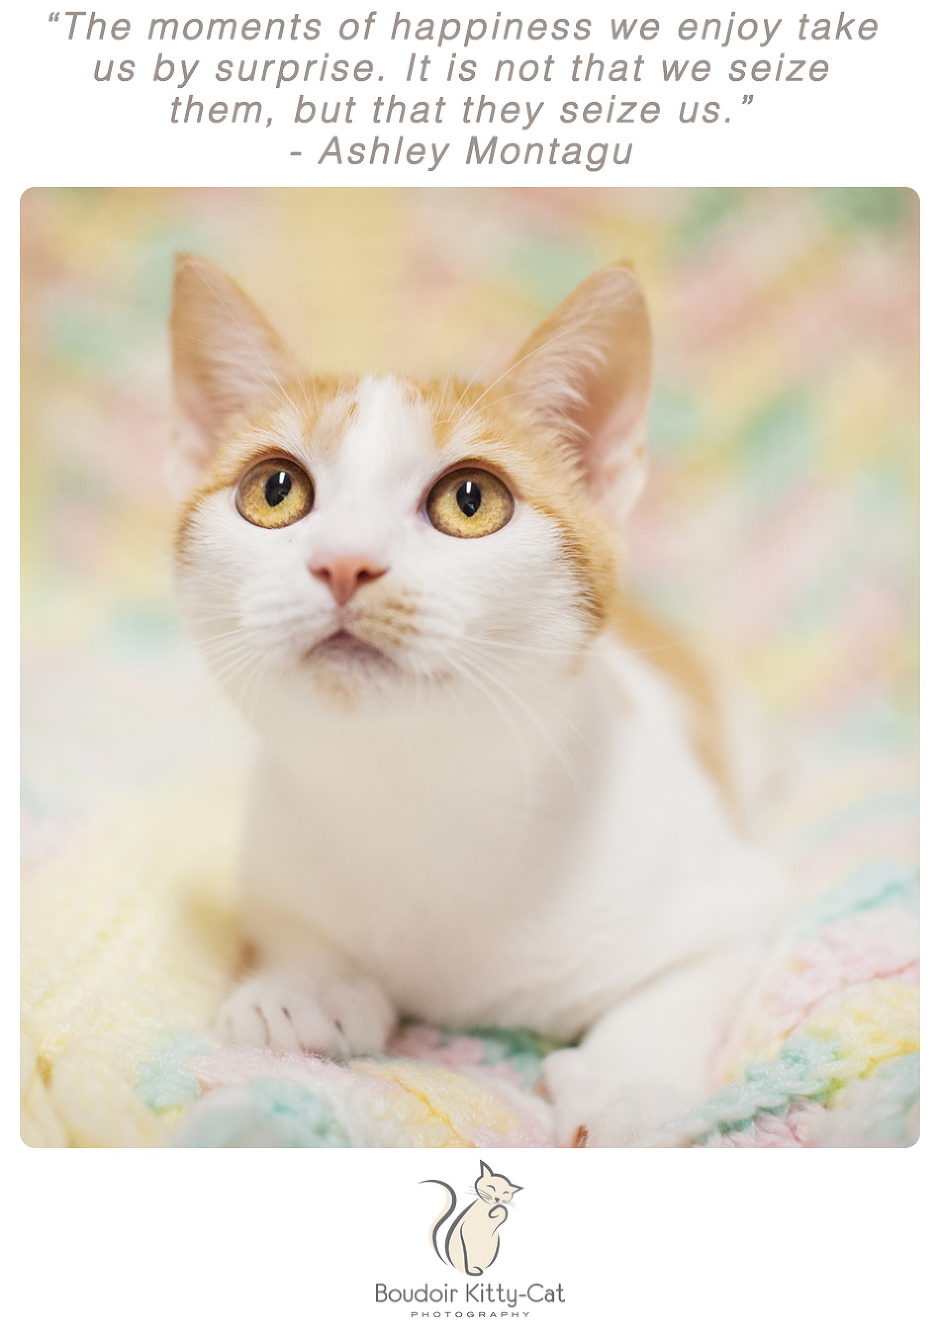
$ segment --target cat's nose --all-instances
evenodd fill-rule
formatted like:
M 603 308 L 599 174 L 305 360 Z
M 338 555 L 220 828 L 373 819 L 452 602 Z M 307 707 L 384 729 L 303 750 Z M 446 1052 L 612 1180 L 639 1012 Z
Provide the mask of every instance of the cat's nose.
M 313 576 L 329 587 L 337 604 L 342 606 L 349 602 L 361 586 L 379 579 L 388 569 L 372 559 L 359 554 L 316 559 L 311 561 L 308 568 Z

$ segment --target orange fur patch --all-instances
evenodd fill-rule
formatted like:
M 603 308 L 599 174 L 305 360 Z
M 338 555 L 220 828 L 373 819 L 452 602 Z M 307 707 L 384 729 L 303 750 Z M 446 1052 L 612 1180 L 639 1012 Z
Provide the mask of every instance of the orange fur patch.
M 715 780 L 734 815 L 738 815 L 738 802 L 721 711 L 712 678 L 705 664 L 688 644 L 681 639 L 673 628 L 661 622 L 623 594 L 618 600 L 612 614 L 611 625 L 616 634 L 662 675 L 679 691 L 687 706 L 686 716 L 690 740 L 702 764 Z
M 184 558 L 188 540 L 194 536 L 196 516 L 203 502 L 216 493 L 234 487 L 247 469 L 267 456 L 280 455 L 294 456 L 293 440 L 309 441 L 316 431 L 319 452 L 329 453 L 338 449 L 354 417 L 358 401 L 357 391 L 359 379 L 355 377 L 305 379 L 287 387 L 278 399 L 250 417 L 232 420 L 223 433 L 199 484 L 185 501 L 177 521 L 175 548 L 177 558 Z M 288 420 L 292 420 L 290 434 L 286 430 Z
M 601 629 L 612 607 L 617 587 L 616 574 L 622 554 L 622 542 L 614 530 L 595 510 L 564 442 L 519 411 L 512 411 L 505 402 L 491 404 L 484 387 L 447 382 L 425 386 L 420 392 L 433 413 L 436 448 L 453 462 L 469 460 L 494 469 L 525 502 L 549 518 L 561 536 L 565 558 L 577 576 L 583 593 L 582 610 L 591 633 Z

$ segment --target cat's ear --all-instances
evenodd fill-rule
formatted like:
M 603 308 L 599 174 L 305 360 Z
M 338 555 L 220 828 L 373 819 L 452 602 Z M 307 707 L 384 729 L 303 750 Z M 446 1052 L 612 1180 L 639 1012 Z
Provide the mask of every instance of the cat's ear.
M 512 1190 L 514 1194 L 519 1191 L 522 1191 L 523 1186 L 519 1186 L 511 1184 L 509 1186 Z
M 490 393 L 494 401 L 505 397 L 558 436 L 573 453 L 595 502 L 620 522 L 624 521 L 645 484 L 647 471 L 644 444 L 652 377 L 651 329 L 646 305 L 636 275 L 622 264 L 600 270 L 579 285 L 525 343 L 508 371 L 494 385 Z
M 492 1177 L 493 1173 L 489 1167 L 481 1160 L 480 1163 L 480 1176 L 488 1176 Z
M 176 261 L 170 328 L 174 390 L 177 402 L 189 428 L 181 447 L 186 463 L 198 469 L 207 463 L 228 419 L 245 414 L 283 393 L 284 387 L 297 377 L 288 349 L 260 311 L 236 283 L 214 264 L 201 257 L 180 253 Z

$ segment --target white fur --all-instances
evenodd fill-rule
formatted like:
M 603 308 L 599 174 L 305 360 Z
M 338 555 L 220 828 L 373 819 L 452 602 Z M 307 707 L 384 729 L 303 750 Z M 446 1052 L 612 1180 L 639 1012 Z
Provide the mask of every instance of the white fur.
M 345 1055 L 381 1046 L 397 1015 L 455 1026 L 526 1025 L 582 1047 L 557 1053 L 547 1067 L 563 1140 L 585 1123 L 593 1143 L 654 1141 L 662 1124 L 707 1085 L 707 1062 L 726 1012 L 745 984 L 757 941 L 780 897 L 778 872 L 734 832 L 713 785 L 691 753 L 673 692 L 642 660 L 606 633 L 588 647 L 558 527 L 522 500 L 507 527 L 483 539 L 459 540 L 434 531 L 422 512 L 422 498 L 448 465 L 473 454 L 472 423 L 456 424 L 448 458 L 434 453 L 427 410 L 409 400 L 396 380 L 360 382 L 357 411 L 339 447 L 303 437 L 296 411 L 283 410 L 275 444 L 306 464 L 317 483 L 316 506 L 302 521 L 282 530 L 247 525 L 227 491 L 202 501 L 179 578 L 182 603 L 199 640 L 259 729 L 259 754 L 244 857 L 245 919 L 260 957 L 258 974 L 241 984 L 224 1009 L 221 1028 L 228 1039 Z M 307 567 L 337 549 L 360 551 L 389 571 L 341 609 Z M 342 625 L 363 628 L 392 661 L 321 665 L 307 652 Z M 412 607 L 407 636 L 383 644 L 382 601 L 398 594 Z

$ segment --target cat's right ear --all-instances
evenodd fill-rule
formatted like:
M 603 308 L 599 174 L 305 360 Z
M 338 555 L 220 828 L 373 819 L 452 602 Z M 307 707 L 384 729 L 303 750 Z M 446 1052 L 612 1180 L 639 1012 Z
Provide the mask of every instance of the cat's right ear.
M 236 283 L 208 259 L 182 253 L 176 257 L 172 310 L 170 323 L 174 393 L 188 430 L 181 434 L 171 472 L 177 490 L 190 486 L 209 460 L 226 424 L 284 393 L 284 387 L 297 377 L 288 349 L 259 310 Z
M 486 396 L 511 402 L 539 426 L 549 431 L 576 466 L 595 503 L 622 526 L 645 483 L 647 468 L 643 449 L 652 378 L 652 348 L 649 316 L 637 277 L 626 265 L 616 264 L 596 272 L 579 285 L 524 344 L 511 367 L 494 381 Z

